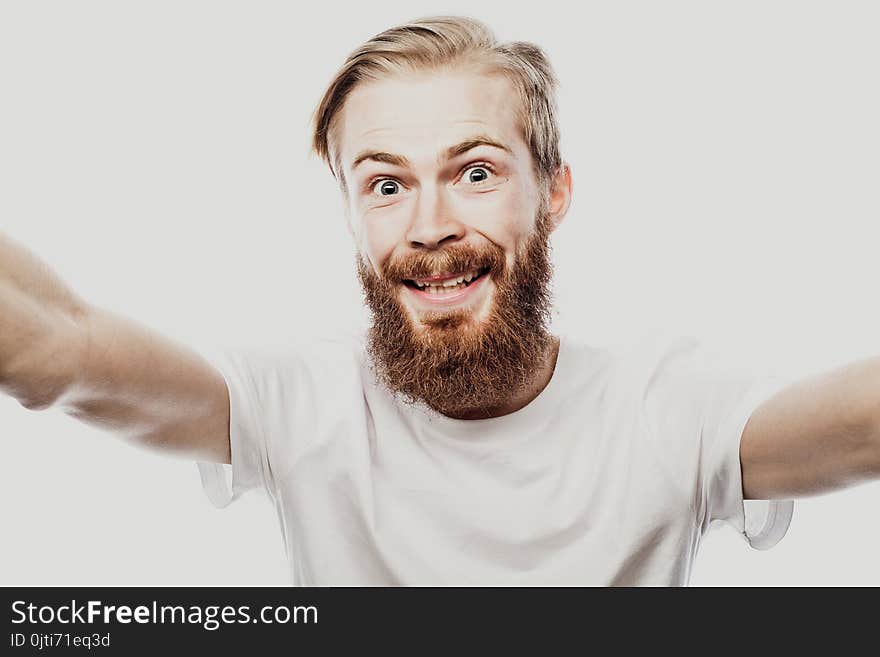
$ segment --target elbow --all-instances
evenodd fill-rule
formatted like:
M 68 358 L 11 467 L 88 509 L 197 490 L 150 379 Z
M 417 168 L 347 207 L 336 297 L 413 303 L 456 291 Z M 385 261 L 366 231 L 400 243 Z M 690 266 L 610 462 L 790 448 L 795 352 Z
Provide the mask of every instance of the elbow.
M 12 397 L 17 400 L 22 407 L 32 411 L 41 411 L 60 406 L 63 402 L 72 386 L 72 378 L 65 370 L 64 364 L 46 364 L 43 372 L 38 377 L 28 376 L 15 377 L 15 382 L 8 385 L 7 390 Z
M 47 410 L 54 407 L 61 395 L 51 393 L 47 391 L 45 394 L 33 393 L 29 393 L 25 395 L 18 395 L 16 398 L 20 405 L 30 411 L 40 411 Z
M 63 404 L 73 388 L 84 367 L 88 343 L 89 322 L 86 309 L 59 317 L 41 336 L 34 338 L 20 348 L 14 357 L 5 363 L 0 373 L 0 390 L 17 400 L 22 407 L 34 411 L 46 410 Z

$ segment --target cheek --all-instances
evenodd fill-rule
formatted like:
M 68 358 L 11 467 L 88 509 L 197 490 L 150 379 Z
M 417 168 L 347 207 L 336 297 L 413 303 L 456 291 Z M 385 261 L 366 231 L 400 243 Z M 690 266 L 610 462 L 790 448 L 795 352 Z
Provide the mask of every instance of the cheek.
M 534 213 L 528 200 L 522 195 L 505 195 L 499 194 L 492 198 L 488 198 L 478 207 L 470 206 L 468 216 L 468 222 L 471 227 L 492 242 L 503 249 L 507 258 L 508 265 L 512 264 L 516 257 L 516 249 L 527 237 L 534 228 Z
M 365 255 L 378 275 L 379 267 L 389 259 L 401 238 L 391 223 L 378 221 L 372 222 L 367 219 L 360 222 L 360 232 L 358 242 L 361 253 Z
M 516 178 L 494 190 L 480 194 L 463 195 L 459 198 L 455 208 L 459 216 L 475 226 L 484 227 L 488 230 L 498 226 L 507 232 L 527 232 L 533 221 L 536 200 L 530 190 L 521 184 L 516 184 Z

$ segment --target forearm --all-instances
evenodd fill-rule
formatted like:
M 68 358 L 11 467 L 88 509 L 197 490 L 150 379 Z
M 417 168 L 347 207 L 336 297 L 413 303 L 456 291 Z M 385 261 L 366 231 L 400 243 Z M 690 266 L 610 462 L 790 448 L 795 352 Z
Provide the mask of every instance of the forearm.
M 217 439 L 228 434 L 228 400 L 225 382 L 220 374 L 196 352 L 124 317 L 100 308 L 90 308 L 84 317 L 85 336 L 81 359 L 68 385 L 55 404 L 68 414 L 92 425 L 108 430 L 139 446 L 183 456 L 221 462 L 229 462 L 227 441 Z

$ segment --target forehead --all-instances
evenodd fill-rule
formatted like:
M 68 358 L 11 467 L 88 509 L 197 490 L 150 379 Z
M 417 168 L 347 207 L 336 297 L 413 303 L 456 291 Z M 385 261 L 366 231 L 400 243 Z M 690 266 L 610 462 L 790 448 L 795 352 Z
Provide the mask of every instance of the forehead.
M 522 136 L 518 114 L 519 98 L 512 83 L 505 76 L 469 71 L 437 71 L 407 74 L 360 84 L 350 93 L 340 114 L 336 128 L 340 164 L 348 171 L 357 154 L 366 149 L 375 149 L 403 155 L 414 161 L 418 159 L 434 159 L 448 147 L 477 134 L 490 137 L 507 145 L 516 153 L 527 153 L 527 147 Z

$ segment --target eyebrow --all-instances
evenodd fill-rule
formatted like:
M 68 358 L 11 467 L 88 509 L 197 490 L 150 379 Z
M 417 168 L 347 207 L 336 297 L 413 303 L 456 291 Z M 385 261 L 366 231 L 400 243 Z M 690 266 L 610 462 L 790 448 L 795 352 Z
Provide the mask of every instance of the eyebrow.
M 476 135 L 446 149 L 441 161 L 447 161 L 463 154 L 479 146 L 490 146 L 504 151 L 513 155 L 512 149 L 506 145 L 490 137 L 483 135 Z M 409 167 L 411 162 L 404 156 L 386 152 L 371 150 L 366 150 L 358 154 L 352 165 L 352 171 L 365 161 L 369 160 L 401 167 Z

